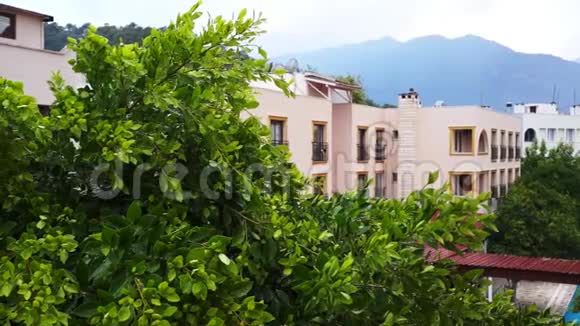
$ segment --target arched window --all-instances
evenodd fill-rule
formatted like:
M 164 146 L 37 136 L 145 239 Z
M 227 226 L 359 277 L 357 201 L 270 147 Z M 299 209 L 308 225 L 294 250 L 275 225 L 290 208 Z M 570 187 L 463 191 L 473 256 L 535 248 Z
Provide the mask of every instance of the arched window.
M 489 143 L 487 133 L 485 130 L 482 130 L 482 131 L 480 134 L 478 142 L 478 154 L 486 154 L 488 153 Z
M 536 134 L 534 129 L 530 128 L 526 130 L 524 136 L 524 141 L 527 142 L 533 142 L 536 138 Z

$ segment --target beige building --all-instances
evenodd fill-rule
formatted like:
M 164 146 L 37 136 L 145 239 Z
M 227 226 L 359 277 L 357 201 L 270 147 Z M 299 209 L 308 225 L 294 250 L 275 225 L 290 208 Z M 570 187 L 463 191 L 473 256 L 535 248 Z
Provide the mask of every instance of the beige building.
M 425 185 L 429 172 L 437 170 L 441 173 L 438 186 L 448 181 L 455 195 L 464 196 L 470 193 L 492 192 L 496 198 L 505 193 L 520 173 L 520 163 L 521 117 L 498 112 L 486 107 L 475 106 L 449 107 L 422 107 L 419 94 L 413 90 L 399 95 L 399 104 L 397 109 L 385 109 L 351 103 L 351 92 L 358 87 L 343 84 L 332 79 L 309 73 L 299 73 L 287 77 L 294 79 L 293 90 L 296 94 L 296 99 L 290 99 L 270 85 L 254 84 L 260 107 L 251 113 L 261 118 L 264 123 L 271 126 L 273 142 L 289 148 L 293 160 L 301 171 L 325 185 L 314 190 L 328 194 L 353 190 L 371 180 L 369 196 L 401 198 Z
M 54 72 L 59 71 L 65 80 L 70 84 L 76 86 L 82 85 L 83 81 L 81 76 L 74 74 L 68 62 L 74 56 L 72 52 L 65 49 L 59 52 L 44 50 L 44 23 L 54 20 L 51 16 L 6 5 L 0 3 L 0 76 L 11 80 L 23 82 L 25 93 L 36 98 L 39 105 L 44 106 L 50 105 L 54 99 L 47 83 Z

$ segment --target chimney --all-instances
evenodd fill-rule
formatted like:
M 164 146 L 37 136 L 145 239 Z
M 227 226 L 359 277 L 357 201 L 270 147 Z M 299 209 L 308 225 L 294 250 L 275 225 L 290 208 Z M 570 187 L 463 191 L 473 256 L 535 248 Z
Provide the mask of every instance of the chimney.
M 416 189 L 415 185 L 415 181 L 417 157 L 417 129 L 419 109 L 421 108 L 421 101 L 418 93 L 412 87 L 409 92 L 400 94 L 398 99 L 399 113 L 399 142 L 398 146 L 399 164 L 397 172 L 398 174 L 398 187 L 397 192 L 401 198 L 406 198 L 410 193 Z

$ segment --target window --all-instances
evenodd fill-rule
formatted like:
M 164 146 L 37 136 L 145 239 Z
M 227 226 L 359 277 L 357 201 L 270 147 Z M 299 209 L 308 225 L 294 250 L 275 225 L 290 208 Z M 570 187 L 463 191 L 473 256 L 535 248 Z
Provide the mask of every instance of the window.
M 398 130 L 393 130 L 393 138 L 394 140 L 398 140 L 399 136 L 399 134 Z
M 489 183 L 488 185 L 489 172 L 480 172 L 478 178 L 478 189 L 479 193 L 489 192 Z
M 0 37 L 5 38 L 15 39 L 16 37 L 16 21 L 15 15 L 6 13 L 0 13 Z
M 385 133 L 384 129 L 376 129 L 376 133 L 375 154 L 375 160 L 380 161 L 381 161 L 385 160 L 386 156 L 385 149 L 386 148 L 385 141 Z
M 358 190 L 364 190 L 367 195 L 368 195 L 368 189 L 365 190 L 365 187 L 368 179 L 368 175 L 366 172 L 362 172 L 357 174 L 357 182 Z
M 553 142 L 555 141 L 556 133 L 556 129 L 552 128 L 548 128 L 550 129 L 547 129 L 547 141 L 549 142 Z
M 537 113 L 537 106 L 529 106 L 528 113 Z
M 547 133 L 546 128 L 540 128 L 540 139 L 545 141 L 547 138 Z
M 566 129 L 566 142 L 571 143 L 573 143 L 575 140 L 575 129 Z
M 451 174 L 451 183 L 453 194 L 456 196 L 465 196 L 472 192 L 473 192 L 473 174 Z
M 524 141 L 527 142 L 532 142 L 534 141 L 536 137 L 535 130 L 530 128 L 526 130 L 524 136 Z
M 487 132 L 484 130 L 482 130 L 482 131 L 479 138 L 478 145 L 478 154 L 483 155 L 487 154 L 488 152 L 488 141 Z
M 453 154 L 468 155 L 473 154 L 474 148 L 473 150 L 474 128 L 451 128 L 451 153 L 449 154 Z
M 286 128 L 286 123 L 285 118 L 270 118 L 271 133 L 272 143 L 275 145 L 286 145 L 289 143 L 285 140 Z
M 369 157 L 367 148 L 366 143 L 366 136 L 367 128 L 365 127 L 359 127 L 358 130 L 358 138 L 357 150 L 358 148 L 357 157 L 358 161 L 368 161 Z
M 328 145 L 326 141 L 326 122 L 314 122 L 313 127 L 313 147 L 312 160 L 316 162 L 326 162 L 328 159 Z
M 384 197 L 385 196 L 384 179 L 384 172 L 376 172 L 375 175 L 375 197 L 380 198 Z
M 393 183 L 399 182 L 398 181 L 398 174 L 396 173 L 392 173 L 392 179 Z
M 319 175 L 314 175 L 313 184 L 313 193 L 316 195 L 322 195 L 326 194 L 326 174 L 317 174 Z

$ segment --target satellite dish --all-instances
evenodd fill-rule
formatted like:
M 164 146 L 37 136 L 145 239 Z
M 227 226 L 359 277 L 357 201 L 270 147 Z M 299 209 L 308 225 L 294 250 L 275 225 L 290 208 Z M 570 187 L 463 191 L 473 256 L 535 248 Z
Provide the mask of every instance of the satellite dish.
M 294 73 L 298 71 L 299 67 L 299 63 L 297 59 L 295 58 L 290 58 L 285 67 L 286 71 L 290 73 Z

